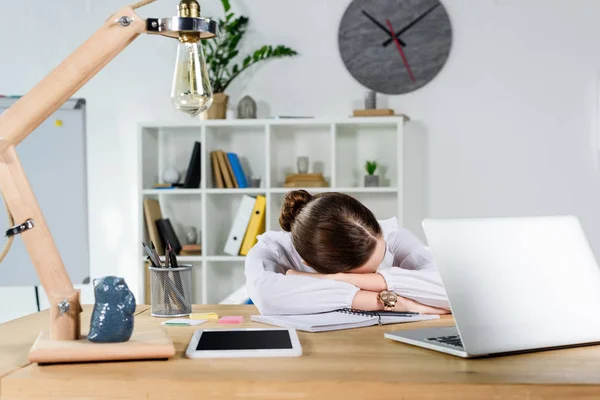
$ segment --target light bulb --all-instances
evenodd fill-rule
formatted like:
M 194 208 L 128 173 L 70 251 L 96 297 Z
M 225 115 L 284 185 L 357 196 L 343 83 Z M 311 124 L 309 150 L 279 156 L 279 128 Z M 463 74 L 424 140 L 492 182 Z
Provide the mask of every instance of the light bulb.
M 175 108 L 192 116 L 196 116 L 210 107 L 212 103 L 212 89 L 210 83 L 205 59 L 203 54 L 202 47 L 199 40 L 191 40 L 184 38 L 179 40 L 177 54 L 171 93 L 171 100 Z

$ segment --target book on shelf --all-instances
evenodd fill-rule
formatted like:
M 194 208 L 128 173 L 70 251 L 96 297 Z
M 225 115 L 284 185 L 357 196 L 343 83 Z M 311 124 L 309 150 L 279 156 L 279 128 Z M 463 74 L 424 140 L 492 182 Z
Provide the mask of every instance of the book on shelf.
M 199 188 L 201 179 L 201 142 L 195 142 L 194 145 L 183 185 L 183 188 Z
M 212 165 L 213 177 L 214 180 L 213 185 L 216 187 L 221 189 L 225 187 L 222 173 L 220 167 L 219 159 L 217 154 L 216 151 L 210 152 Z
M 265 216 L 266 198 L 261 195 L 255 197 L 247 195 L 243 195 L 229 232 L 224 248 L 224 253 L 232 256 L 247 255 L 248 251 L 257 243 L 257 236 L 265 232 Z
M 244 171 L 241 165 L 239 158 L 236 153 L 228 152 L 227 157 L 232 169 L 233 175 L 237 183 L 239 188 L 248 188 L 248 183 L 244 173 Z
M 159 233 L 162 240 L 163 244 L 170 243 L 172 247 L 175 254 L 180 254 L 182 247 L 169 218 L 161 218 L 156 221 L 156 225 Z
M 214 186 L 218 188 L 245 188 L 249 187 L 248 181 L 238 155 L 232 152 L 228 152 L 218 149 L 210 152 Z
M 159 201 L 154 199 L 144 199 L 143 204 L 146 227 L 147 229 L 149 238 L 155 246 L 156 250 L 159 255 L 165 255 L 164 244 L 160 234 L 157 226 L 156 221 L 162 219 L 162 215 Z
M 230 169 L 227 158 L 224 152 L 220 150 L 215 151 L 217 157 L 220 171 L 222 177 L 226 188 L 235 188 L 234 179 L 230 173 Z

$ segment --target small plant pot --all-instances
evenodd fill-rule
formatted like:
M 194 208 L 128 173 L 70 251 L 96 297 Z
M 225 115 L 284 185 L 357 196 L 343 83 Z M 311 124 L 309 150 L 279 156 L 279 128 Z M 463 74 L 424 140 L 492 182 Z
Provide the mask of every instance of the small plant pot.
M 213 101 L 211 107 L 208 109 L 207 114 L 208 119 L 226 119 L 227 109 L 228 104 L 229 96 L 223 93 L 215 93 L 213 96 Z
M 377 175 L 365 175 L 364 178 L 364 186 L 367 187 L 378 187 L 379 185 L 379 176 Z

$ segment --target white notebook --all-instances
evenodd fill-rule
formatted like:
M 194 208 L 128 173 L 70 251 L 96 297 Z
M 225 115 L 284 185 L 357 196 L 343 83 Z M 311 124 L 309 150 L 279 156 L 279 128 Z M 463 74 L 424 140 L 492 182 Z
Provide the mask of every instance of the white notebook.
M 378 325 L 382 325 L 413 322 L 426 320 L 439 319 L 439 315 L 411 314 L 407 314 L 392 312 L 366 312 L 348 309 L 343 309 L 332 312 L 315 314 L 289 315 L 270 316 L 260 315 L 255 315 L 251 316 L 252 321 L 310 332 L 318 332 L 348 329 Z

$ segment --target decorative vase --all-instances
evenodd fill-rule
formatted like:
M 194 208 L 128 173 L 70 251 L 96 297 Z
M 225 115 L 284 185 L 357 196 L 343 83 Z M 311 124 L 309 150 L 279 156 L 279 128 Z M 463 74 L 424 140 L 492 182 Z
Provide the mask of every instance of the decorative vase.
M 187 244 L 197 244 L 199 236 L 195 227 L 191 226 L 185 228 L 185 232 Z
M 309 165 L 309 157 L 305 156 L 301 156 L 297 158 L 297 165 L 298 173 L 300 174 L 304 174 L 308 173 Z
M 249 96 L 244 96 L 240 101 L 238 105 L 238 110 L 237 119 L 257 119 L 257 109 L 256 102 Z
M 207 119 L 226 119 L 229 96 L 223 93 L 214 93 L 213 96 L 213 101 L 211 107 L 207 111 Z
M 379 176 L 377 175 L 365 175 L 364 178 L 364 186 L 367 187 L 378 187 L 379 185 Z
M 365 109 L 376 109 L 376 92 L 374 91 L 369 91 L 365 93 L 364 103 Z

